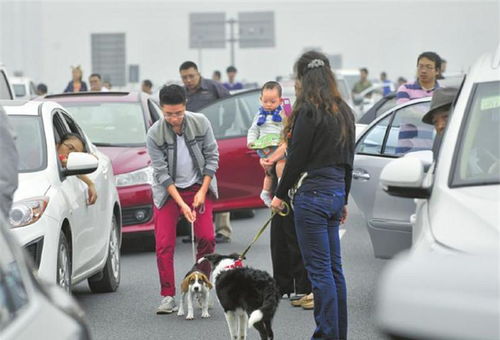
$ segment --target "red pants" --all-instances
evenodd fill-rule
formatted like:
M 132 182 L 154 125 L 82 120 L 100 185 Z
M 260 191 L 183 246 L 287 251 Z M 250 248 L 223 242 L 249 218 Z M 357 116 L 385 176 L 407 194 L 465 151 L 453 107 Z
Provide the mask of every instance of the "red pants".
M 176 240 L 176 227 L 181 211 L 175 200 L 170 197 L 161 209 L 154 208 L 155 219 L 156 255 L 161 287 L 161 296 L 175 296 L 174 255 Z M 213 203 L 208 193 L 205 200 L 205 211 L 201 214 L 197 208 L 196 215 L 196 220 L 194 223 L 194 233 L 197 240 L 197 250 L 196 259 L 215 251 L 215 242 L 214 229 L 212 215 Z M 192 206 L 194 196 L 200 187 L 196 185 L 183 190 L 178 189 L 181 196 L 188 206 Z M 210 271 L 210 265 L 207 260 L 197 266 L 202 271 L 209 277 Z M 186 268 L 186 272 L 190 269 L 191 268 Z

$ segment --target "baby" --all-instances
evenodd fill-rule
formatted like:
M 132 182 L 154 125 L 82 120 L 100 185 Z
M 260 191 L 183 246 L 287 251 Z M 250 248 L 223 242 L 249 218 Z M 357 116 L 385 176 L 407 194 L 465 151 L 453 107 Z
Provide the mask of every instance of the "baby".
M 254 119 L 247 136 L 247 144 L 248 148 L 255 149 L 261 158 L 267 158 L 272 155 L 274 151 L 278 148 L 283 127 L 282 104 L 283 100 L 282 95 L 282 89 L 279 83 L 274 81 L 269 81 L 264 84 L 261 90 L 261 95 L 260 99 L 261 105 L 257 114 Z M 272 200 L 271 190 L 272 184 L 272 178 L 270 174 L 271 167 L 265 165 L 261 162 L 265 171 L 265 176 L 262 190 L 260 197 L 269 208 Z M 279 179 L 282 175 L 285 159 L 281 159 L 276 162 L 276 173 Z

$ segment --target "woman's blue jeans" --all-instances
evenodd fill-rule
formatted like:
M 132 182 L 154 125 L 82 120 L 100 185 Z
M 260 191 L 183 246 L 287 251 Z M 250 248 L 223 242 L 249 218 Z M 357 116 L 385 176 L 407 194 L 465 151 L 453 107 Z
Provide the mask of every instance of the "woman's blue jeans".
M 317 327 L 311 339 L 347 339 L 347 311 L 346 284 L 342 269 L 339 230 L 340 219 L 345 200 L 344 190 L 309 191 L 301 192 L 300 188 L 294 198 L 295 227 L 305 267 L 312 285 L 314 296 L 314 315 Z

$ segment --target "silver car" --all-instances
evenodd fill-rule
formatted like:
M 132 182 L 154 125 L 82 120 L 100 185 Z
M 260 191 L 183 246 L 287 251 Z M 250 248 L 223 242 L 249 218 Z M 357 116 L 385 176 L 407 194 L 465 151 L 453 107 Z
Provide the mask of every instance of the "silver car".
M 358 136 L 356 146 L 351 194 L 356 204 L 364 214 L 376 258 L 389 258 L 398 252 L 411 246 L 412 238 L 412 228 L 409 217 L 415 212 L 415 200 L 390 196 L 384 191 L 379 183 L 380 172 L 386 164 L 411 152 L 431 150 L 433 145 L 435 134 L 433 126 L 423 123 L 422 116 L 428 111 L 431 98 L 427 97 L 407 102 L 396 106 L 380 116 L 375 120 Z
M 41 283 L 35 278 L 30 265 L 26 264 L 25 259 L 29 259 L 22 251 L 17 242 L 8 230 L 10 228 L 4 218 L 0 217 L 0 339 L 7 340 L 52 339 L 76 339 L 83 340 L 90 339 L 88 328 L 83 318 L 83 312 L 72 297 L 62 289 L 54 284 Z

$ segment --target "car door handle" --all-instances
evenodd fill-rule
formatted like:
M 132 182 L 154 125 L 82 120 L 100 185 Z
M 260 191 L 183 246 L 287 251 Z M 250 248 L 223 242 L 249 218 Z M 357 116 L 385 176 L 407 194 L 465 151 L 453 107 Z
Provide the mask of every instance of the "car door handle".
M 353 170 L 352 176 L 354 179 L 369 180 L 370 180 L 370 175 L 366 170 L 358 168 L 357 168 Z

